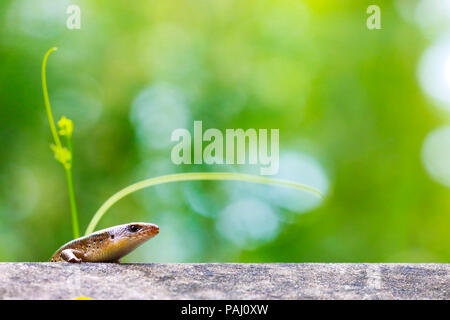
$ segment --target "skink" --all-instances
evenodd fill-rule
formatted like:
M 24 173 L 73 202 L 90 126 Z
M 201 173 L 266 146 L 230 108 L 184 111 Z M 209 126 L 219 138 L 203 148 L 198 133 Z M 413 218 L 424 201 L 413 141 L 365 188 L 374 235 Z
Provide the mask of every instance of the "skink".
M 159 226 L 147 223 L 129 223 L 101 230 L 86 236 L 70 241 L 57 250 L 50 260 L 52 262 L 69 262 L 73 263 L 90 262 L 120 262 L 121 258 L 146 241 L 156 236 L 159 232 Z

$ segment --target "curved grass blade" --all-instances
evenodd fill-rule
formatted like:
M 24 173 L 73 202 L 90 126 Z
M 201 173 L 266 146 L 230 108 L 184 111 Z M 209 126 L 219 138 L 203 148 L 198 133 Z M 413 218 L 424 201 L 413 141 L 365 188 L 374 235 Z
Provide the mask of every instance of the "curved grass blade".
M 92 233 L 100 220 L 107 211 L 110 208 L 121 199 L 130 194 L 137 191 L 148 187 L 171 182 L 204 180 L 212 180 L 223 181 L 228 180 L 239 181 L 243 181 L 262 184 L 283 186 L 309 192 L 320 198 L 323 197 L 322 193 L 318 190 L 310 186 L 286 180 L 277 179 L 254 175 L 237 173 L 217 172 L 200 172 L 196 173 L 186 173 L 166 175 L 148 179 L 135 183 L 119 191 L 112 196 L 98 209 L 88 226 L 85 235 Z

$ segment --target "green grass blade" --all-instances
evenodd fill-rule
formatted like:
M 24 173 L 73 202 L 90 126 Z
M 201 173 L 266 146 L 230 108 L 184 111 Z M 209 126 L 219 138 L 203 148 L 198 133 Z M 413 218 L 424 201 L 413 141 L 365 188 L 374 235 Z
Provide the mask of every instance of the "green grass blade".
M 211 180 L 222 181 L 226 180 L 243 181 L 263 184 L 283 186 L 309 192 L 320 198 L 323 197 L 322 193 L 318 190 L 312 187 L 292 181 L 277 179 L 254 175 L 237 173 L 215 172 L 184 173 L 161 176 L 144 180 L 131 185 L 121 190 L 112 196 L 98 209 L 88 226 L 85 235 L 92 233 L 100 220 L 107 211 L 110 208 L 121 199 L 130 194 L 137 191 L 148 187 L 171 182 L 204 180 Z

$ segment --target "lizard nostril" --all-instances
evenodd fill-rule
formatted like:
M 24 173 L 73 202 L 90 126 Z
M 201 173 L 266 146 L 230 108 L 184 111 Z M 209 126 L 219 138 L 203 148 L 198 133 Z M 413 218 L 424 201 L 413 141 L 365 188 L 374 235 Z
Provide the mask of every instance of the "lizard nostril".
M 114 239 L 116 237 L 113 235 L 111 235 L 111 239 Z

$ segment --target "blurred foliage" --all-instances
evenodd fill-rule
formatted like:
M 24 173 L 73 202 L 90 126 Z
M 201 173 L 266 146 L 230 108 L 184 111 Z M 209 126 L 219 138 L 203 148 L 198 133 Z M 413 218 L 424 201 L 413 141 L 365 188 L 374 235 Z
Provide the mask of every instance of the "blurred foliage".
M 193 120 L 203 120 L 204 128 L 280 128 L 280 155 L 289 152 L 299 159 L 314 159 L 315 167 L 328 179 L 327 199 L 320 205 L 297 211 L 270 197 L 275 187 L 258 188 L 252 184 L 203 182 L 170 184 L 144 190 L 119 202 L 100 223 L 100 228 L 133 221 L 148 221 L 160 225 L 160 235 L 127 257 L 124 261 L 257 262 L 448 262 L 450 258 L 450 190 L 430 178 L 421 161 L 421 150 L 425 135 L 449 119 L 434 111 L 432 104 L 419 87 L 416 72 L 420 56 L 430 43 L 414 23 L 403 18 L 394 2 L 380 1 L 383 29 L 370 31 L 366 28 L 366 7 L 374 1 L 143 1 L 107 0 L 91 1 L 3 0 L 0 4 L 0 236 L 0 261 L 46 261 L 60 245 L 71 240 L 70 212 L 64 172 L 54 160 L 49 146 L 51 141 L 40 84 L 40 68 L 43 55 L 52 46 L 60 48 L 49 60 L 47 71 L 50 98 L 56 119 L 64 115 L 75 121 L 73 170 L 82 232 L 98 207 L 117 190 L 138 180 L 176 172 L 197 171 L 248 170 L 244 168 L 200 165 L 176 166 L 170 161 L 170 133 L 181 126 L 192 130 Z M 78 4 L 82 11 L 81 30 L 66 29 L 66 7 L 72 3 Z M 239 209 L 253 207 L 265 213 L 252 220 L 239 220 L 248 213 Z M 247 240 L 231 232 L 234 220 L 238 232 L 248 231 Z M 140 95 L 152 100 L 146 104 L 135 99 Z M 292 170 L 281 160 L 280 169 Z M 303 183 L 301 175 L 291 178 Z

